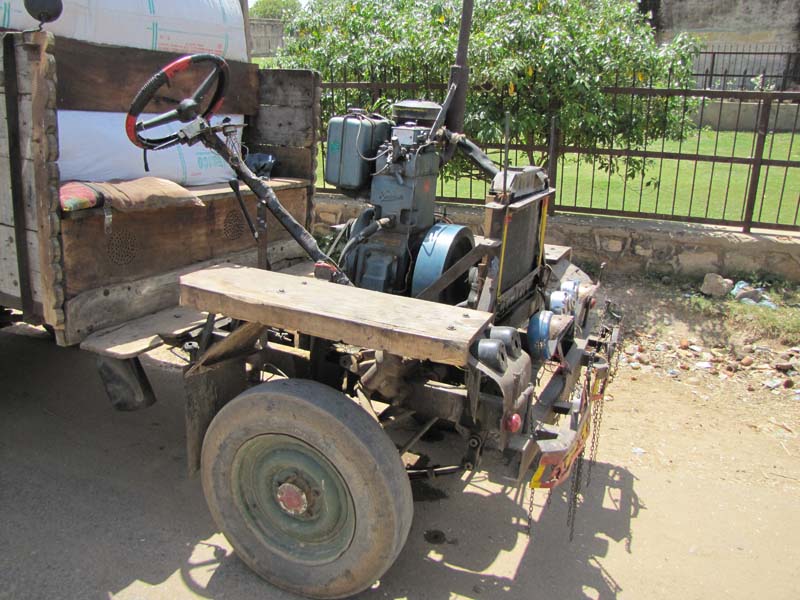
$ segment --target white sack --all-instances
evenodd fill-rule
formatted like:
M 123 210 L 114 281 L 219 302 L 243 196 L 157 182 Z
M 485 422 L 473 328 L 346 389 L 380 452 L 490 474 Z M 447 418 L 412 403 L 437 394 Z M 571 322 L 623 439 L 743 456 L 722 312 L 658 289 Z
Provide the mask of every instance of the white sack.
M 147 151 L 150 172 L 144 170 L 143 150 L 133 145 L 124 133 L 125 115 L 120 113 L 69 111 L 58 111 L 60 156 L 59 163 L 61 181 L 77 180 L 86 181 L 106 181 L 112 179 L 134 179 L 146 176 L 158 177 L 171 180 L 185 186 L 227 182 L 235 176 L 232 170 L 219 155 L 200 144 L 189 146 L 181 145 L 161 151 Z M 176 131 L 181 123 L 175 122 L 145 133 L 148 138 L 162 137 Z M 242 116 L 231 116 L 233 123 L 243 124 Z M 223 117 L 216 116 L 212 118 L 212 124 L 218 123 Z M 154 115 L 142 115 L 143 120 Z
M 247 61 L 246 44 L 241 6 L 238 0 L 65 0 L 62 15 L 55 22 L 45 25 L 45 29 L 59 36 L 96 43 L 179 53 L 211 52 L 232 60 Z M 23 0 L 9 0 L 0 5 L 1 27 L 13 29 L 31 29 L 38 25 L 26 12 Z

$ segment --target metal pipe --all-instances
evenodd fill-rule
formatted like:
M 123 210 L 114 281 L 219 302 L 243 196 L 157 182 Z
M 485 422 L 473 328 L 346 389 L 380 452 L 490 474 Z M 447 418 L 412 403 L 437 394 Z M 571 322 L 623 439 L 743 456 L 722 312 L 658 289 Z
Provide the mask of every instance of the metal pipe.
M 455 64 L 451 67 L 450 76 L 450 85 L 457 84 L 451 107 L 448 111 L 445 125 L 450 131 L 459 133 L 463 131 L 463 126 L 469 75 L 468 60 L 468 51 L 474 4 L 474 0 L 463 0 L 457 51 Z
M 401 456 L 404 454 L 420 440 L 424 434 L 428 432 L 433 425 L 438 421 L 438 417 L 433 417 L 423 425 L 423 427 L 405 444 L 400 448 L 399 453 Z

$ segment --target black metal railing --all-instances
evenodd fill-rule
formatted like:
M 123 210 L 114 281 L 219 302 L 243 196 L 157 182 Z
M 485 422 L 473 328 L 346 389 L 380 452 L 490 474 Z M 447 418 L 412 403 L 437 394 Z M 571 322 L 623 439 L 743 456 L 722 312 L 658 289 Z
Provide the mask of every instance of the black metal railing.
M 657 88 L 646 86 L 609 87 L 602 90 L 626 111 L 631 122 L 673 117 L 678 125 L 658 137 L 621 132 L 603 144 L 587 144 L 582 136 L 559 133 L 557 126 L 535 139 L 511 140 L 508 160 L 511 165 L 547 164 L 558 189 L 554 206 L 555 211 L 669 220 L 735 226 L 745 231 L 760 228 L 800 231 L 800 92 Z M 323 83 L 323 126 L 332 115 L 343 114 L 348 106 L 360 106 L 386 112 L 393 100 L 412 97 L 440 100 L 446 87 L 439 78 L 413 77 L 400 84 L 388 72 L 368 79 L 359 73 L 357 82 L 343 79 Z M 439 201 L 466 204 L 483 204 L 489 183 L 470 176 L 446 173 L 439 179 Z M 482 149 L 499 163 L 502 159 L 503 139 L 479 140 Z M 324 143 L 319 168 L 324 169 Z M 317 180 L 324 184 L 324 171 Z
M 712 46 L 699 53 L 693 65 L 693 74 L 695 78 L 695 86 L 699 89 L 779 91 L 786 91 L 800 84 L 800 49 L 794 45 L 766 44 L 723 44 Z

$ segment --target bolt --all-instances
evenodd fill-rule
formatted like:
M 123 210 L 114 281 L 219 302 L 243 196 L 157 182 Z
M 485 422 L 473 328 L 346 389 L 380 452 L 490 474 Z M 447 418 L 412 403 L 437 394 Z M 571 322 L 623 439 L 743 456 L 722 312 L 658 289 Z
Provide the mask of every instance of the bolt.
M 449 325 L 447 328 L 447 330 L 452 331 L 456 329 L 457 328 L 453 325 Z

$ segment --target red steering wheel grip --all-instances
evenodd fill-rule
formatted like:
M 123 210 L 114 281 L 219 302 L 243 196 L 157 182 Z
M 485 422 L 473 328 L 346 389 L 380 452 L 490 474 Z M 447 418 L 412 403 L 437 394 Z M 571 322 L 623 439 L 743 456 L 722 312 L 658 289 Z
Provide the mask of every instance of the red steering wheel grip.
M 176 74 L 186 70 L 193 65 L 206 62 L 212 63 L 217 80 L 216 88 L 207 110 L 203 113 L 202 117 L 207 120 L 221 108 L 227 89 L 229 77 L 229 68 L 227 63 L 222 57 L 212 54 L 196 54 L 182 57 L 167 65 L 149 79 L 136 95 L 127 114 L 125 126 L 126 134 L 132 143 L 141 148 L 152 149 L 170 140 L 176 136 L 152 140 L 142 138 L 137 131 L 137 119 L 161 87 L 169 82 Z

